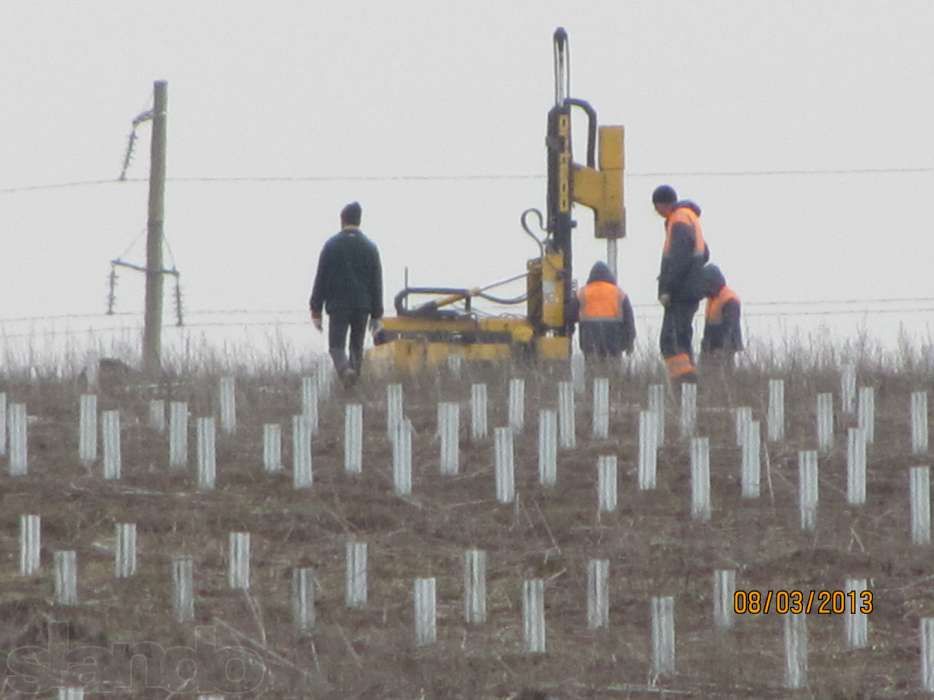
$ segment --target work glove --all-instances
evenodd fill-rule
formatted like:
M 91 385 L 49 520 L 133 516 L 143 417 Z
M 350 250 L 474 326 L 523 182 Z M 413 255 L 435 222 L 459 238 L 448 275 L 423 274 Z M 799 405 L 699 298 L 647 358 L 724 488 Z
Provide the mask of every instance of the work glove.
M 369 324 L 369 329 L 372 335 L 376 335 L 381 328 L 381 323 L 379 319 L 370 319 Z
M 664 293 L 659 296 L 659 300 L 660 304 L 664 307 L 668 306 L 670 302 L 670 294 Z
M 320 314 L 316 314 L 313 310 L 310 313 L 312 323 L 316 329 L 320 332 L 324 331 L 323 330 L 322 318 L 321 318 Z

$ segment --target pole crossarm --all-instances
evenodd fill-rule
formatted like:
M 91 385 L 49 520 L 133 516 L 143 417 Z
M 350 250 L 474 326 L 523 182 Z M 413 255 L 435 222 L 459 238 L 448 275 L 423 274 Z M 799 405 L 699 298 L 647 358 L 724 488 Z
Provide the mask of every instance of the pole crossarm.
M 149 271 L 145 266 L 140 265 L 124 261 L 119 259 L 111 260 L 111 265 L 123 267 L 145 273 Z M 159 271 L 163 274 L 179 277 L 181 272 L 174 268 L 163 268 Z

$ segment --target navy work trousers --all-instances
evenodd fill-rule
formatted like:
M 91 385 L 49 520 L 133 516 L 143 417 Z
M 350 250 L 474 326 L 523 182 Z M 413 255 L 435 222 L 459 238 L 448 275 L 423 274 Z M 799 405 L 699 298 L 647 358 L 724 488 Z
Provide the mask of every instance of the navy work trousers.
M 693 339 L 693 320 L 699 306 L 699 301 L 672 301 L 665 307 L 660 336 L 660 349 L 664 358 L 669 358 L 683 353 L 688 355 L 692 363 L 694 358 L 692 345 Z
M 333 361 L 335 368 L 339 375 L 343 375 L 348 367 L 353 369 L 359 374 L 362 366 L 363 354 L 363 348 L 369 313 L 363 310 L 339 310 L 329 314 L 329 353 Z M 347 349 L 348 329 L 349 331 L 349 360 Z

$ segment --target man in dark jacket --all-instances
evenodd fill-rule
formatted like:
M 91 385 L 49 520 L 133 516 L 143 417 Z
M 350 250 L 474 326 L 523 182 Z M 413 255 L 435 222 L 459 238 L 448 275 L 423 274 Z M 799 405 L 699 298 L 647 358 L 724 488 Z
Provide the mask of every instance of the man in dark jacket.
M 571 321 L 579 321 L 580 347 L 587 360 L 596 359 L 619 358 L 622 353 L 632 351 L 636 334 L 632 306 L 628 297 L 617 285 L 616 280 L 606 263 L 599 261 L 593 265 L 586 284 L 571 302 Z
M 381 264 L 378 249 L 359 229 L 362 212 L 360 204 L 353 202 L 344 207 L 340 214 L 341 230 L 326 242 L 320 255 L 312 293 L 309 301 L 312 321 L 318 330 L 322 331 L 322 307 L 329 315 L 329 351 L 338 373 L 347 384 L 352 384 L 361 371 L 363 348 L 368 317 L 372 333 L 376 333 L 383 313 Z M 350 333 L 349 361 L 345 349 L 349 329 Z
M 693 318 L 704 295 L 702 269 L 709 258 L 709 249 L 705 242 L 700 219 L 700 209 L 694 202 L 678 200 L 675 190 L 666 184 L 655 189 L 652 200 L 657 213 L 665 219 L 665 238 L 658 282 L 658 299 L 665 309 L 660 337 L 660 348 L 666 363 L 669 379 L 673 382 L 697 381 L 692 344 L 693 336 Z
M 741 303 L 739 297 L 726 283 L 725 277 L 716 265 L 708 264 L 703 269 L 703 278 L 707 300 L 706 305 L 704 333 L 701 346 L 701 362 L 705 368 L 711 366 L 732 370 L 735 352 L 743 349 L 741 326 Z

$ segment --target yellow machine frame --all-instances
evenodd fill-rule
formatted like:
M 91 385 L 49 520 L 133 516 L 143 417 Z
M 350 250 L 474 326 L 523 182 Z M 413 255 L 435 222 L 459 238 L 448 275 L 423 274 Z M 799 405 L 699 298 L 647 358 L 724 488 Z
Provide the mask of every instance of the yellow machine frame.
M 395 299 L 397 316 L 384 319 L 374 347 L 367 352 L 368 360 L 379 366 L 413 372 L 444 363 L 451 356 L 459 356 L 470 362 L 491 362 L 521 359 L 564 360 L 570 358 L 573 324 L 568 315 L 568 302 L 571 297 L 572 259 L 571 232 L 576 224 L 571 217 L 574 202 L 594 211 L 596 238 L 616 240 L 625 236 L 625 213 L 623 191 L 624 157 L 624 132 L 622 126 L 596 126 L 596 113 L 587 102 L 569 97 L 570 85 L 567 33 L 561 27 L 554 33 L 555 61 L 555 103 L 549 112 L 546 143 L 548 155 L 548 192 L 547 225 L 537 209 L 526 210 L 521 219 L 524 230 L 537 242 L 541 255 L 528 261 L 525 274 L 477 289 L 421 288 L 407 286 Z M 588 117 L 587 165 L 575 163 L 572 156 L 571 109 L 582 108 Z M 526 316 L 481 317 L 471 311 L 471 299 L 482 298 L 499 303 L 526 303 Z M 525 277 L 526 293 L 521 299 L 503 300 L 488 295 L 488 289 Z M 525 218 L 531 213 L 536 213 L 545 236 L 541 241 L 530 229 Z M 411 309 L 407 305 L 409 295 L 431 295 L 436 298 Z M 455 303 L 464 303 L 464 311 L 452 310 Z M 595 164 L 595 150 L 600 158 Z

